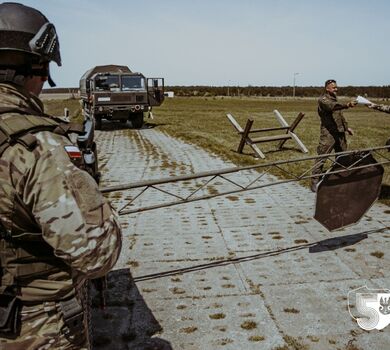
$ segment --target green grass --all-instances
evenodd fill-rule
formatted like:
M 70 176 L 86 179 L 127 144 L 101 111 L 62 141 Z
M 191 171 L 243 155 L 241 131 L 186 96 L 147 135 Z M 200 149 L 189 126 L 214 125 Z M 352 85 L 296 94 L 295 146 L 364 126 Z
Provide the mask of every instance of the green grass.
M 63 100 L 44 100 L 45 109 L 45 113 L 56 116 L 64 116 L 64 107 L 69 109 L 70 116 L 73 121 L 82 122 L 82 111 L 80 103 L 78 99 L 70 99 Z
M 153 111 L 155 119 L 145 119 L 149 124 L 170 135 L 206 149 L 239 166 L 259 164 L 279 160 L 298 158 L 305 156 L 292 140 L 286 141 L 283 151 L 277 151 L 277 142 L 258 145 L 266 156 L 266 160 L 254 159 L 251 147 L 245 146 L 243 155 L 236 152 L 239 141 L 239 136 L 226 117 L 227 112 L 232 114 L 243 128 L 248 118 L 254 119 L 253 128 L 279 127 L 272 110 L 277 109 L 290 124 L 300 112 L 304 112 L 305 116 L 295 131 L 309 150 L 309 155 L 316 155 L 316 149 L 318 142 L 320 129 L 316 98 L 298 98 L 294 100 L 290 98 L 252 98 L 194 97 L 188 98 L 182 97 L 165 100 L 164 104 Z M 384 113 L 371 110 L 363 106 L 358 106 L 343 113 L 356 135 L 348 137 L 349 149 L 356 149 L 382 146 L 390 136 L 390 115 Z M 74 120 L 81 120 L 81 108 L 78 100 L 70 99 L 65 101 L 53 100 L 44 102 L 48 113 L 57 114 L 63 114 L 63 108 L 68 107 L 70 114 Z M 381 197 L 383 202 L 390 205 L 389 193 L 390 183 L 390 168 L 386 165 Z M 299 173 L 311 166 L 313 162 L 301 162 L 285 166 L 286 171 Z M 275 170 L 274 174 L 283 177 L 283 173 Z M 302 183 L 307 186 L 310 182 L 306 181 Z

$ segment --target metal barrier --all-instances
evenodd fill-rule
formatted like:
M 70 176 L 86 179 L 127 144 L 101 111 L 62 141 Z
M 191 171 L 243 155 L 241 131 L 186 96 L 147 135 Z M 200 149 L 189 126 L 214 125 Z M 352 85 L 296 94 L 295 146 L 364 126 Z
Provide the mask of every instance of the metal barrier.
M 309 152 L 303 143 L 294 132 L 294 131 L 304 116 L 305 115 L 301 111 L 291 125 L 289 125 L 278 110 L 274 110 L 275 115 L 281 126 L 281 127 L 255 129 L 251 129 L 253 124 L 253 119 L 248 119 L 245 128 L 243 129 L 231 114 L 227 114 L 227 117 L 233 126 L 241 136 L 241 139 L 237 151 L 239 153 L 243 153 L 244 146 L 247 145 L 252 148 L 257 156 L 264 159 L 265 157 L 264 153 L 259 148 L 256 144 L 260 143 L 276 141 L 280 141 L 278 145 L 278 149 L 281 150 L 284 144 L 287 140 L 292 139 L 296 142 L 304 154 Z M 254 138 L 250 137 L 250 134 L 276 131 L 285 130 L 284 134 L 273 135 Z
M 366 164 L 365 159 L 370 155 L 377 157 L 377 165 L 390 165 L 390 160 L 389 156 L 390 146 L 385 146 L 327 154 L 272 162 L 242 167 L 234 167 L 186 175 L 149 180 L 107 187 L 100 189 L 102 193 L 108 193 L 117 191 L 132 190 L 138 189 L 139 192 L 133 196 L 122 208 L 118 208 L 119 215 L 124 215 L 147 211 L 196 201 L 205 200 L 221 196 L 240 193 L 245 191 L 265 188 L 271 186 L 293 182 L 297 182 L 309 179 L 315 176 L 328 176 L 332 174 L 347 174 L 353 171 L 370 168 L 374 165 Z M 137 205 L 137 200 L 149 190 L 154 190 L 159 191 L 167 195 L 175 200 L 146 206 Z M 178 195 L 174 189 L 170 189 L 161 185 L 176 183 L 182 183 L 187 180 L 203 179 L 202 183 L 197 188 L 187 195 Z M 207 190 L 207 186 L 216 181 L 222 181 L 232 184 L 235 188 L 227 190 L 205 194 L 201 190 Z M 249 183 L 244 183 L 239 180 L 234 180 L 226 176 L 227 175 L 241 172 L 249 170 L 255 170 L 253 178 Z M 325 160 L 330 166 L 330 170 L 322 172 L 322 174 L 312 175 L 312 170 L 316 162 Z M 272 181 L 262 181 L 265 174 L 270 173 L 275 170 L 277 170 L 282 173 L 284 178 L 272 177 Z M 340 164 L 337 160 L 341 156 L 353 156 L 355 160 L 351 165 Z M 303 170 L 288 170 L 287 166 L 292 163 L 304 163 Z M 337 164 L 337 168 L 332 167 Z

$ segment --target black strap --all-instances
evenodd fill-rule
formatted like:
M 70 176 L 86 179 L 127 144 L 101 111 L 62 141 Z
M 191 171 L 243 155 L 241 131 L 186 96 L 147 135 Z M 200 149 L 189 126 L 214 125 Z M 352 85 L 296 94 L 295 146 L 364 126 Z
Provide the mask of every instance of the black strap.
M 12 236 L 10 232 L 5 228 L 1 220 L 0 221 L 0 238 L 6 240 L 4 241 L 11 242 L 12 240 Z
M 16 295 L 10 294 L 1 294 L 0 303 L 0 336 L 11 336 L 17 334 L 20 326 L 20 301 Z
M 24 107 L 0 107 L 0 114 L 12 113 L 25 114 L 33 115 L 37 116 L 41 116 L 42 114 L 32 108 Z M 42 115 L 46 117 L 48 116 L 46 115 Z
M 17 138 L 17 142 L 21 144 L 27 149 L 30 151 L 32 151 L 36 146 L 38 142 L 36 137 L 32 134 L 29 132 L 24 135 L 20 137 Z
M 5 134 L 0 128 L 0 157 L 2 154 L 9 145 L 9 139 L 8 135 Z
M 66 123 L 62 122 L 52 131 L 55 133 L 61 135 L 66 135 L 70 133 L 73 133 L 82 134 L 85 132 L 83 126 L 84 125 L 73 123 Z

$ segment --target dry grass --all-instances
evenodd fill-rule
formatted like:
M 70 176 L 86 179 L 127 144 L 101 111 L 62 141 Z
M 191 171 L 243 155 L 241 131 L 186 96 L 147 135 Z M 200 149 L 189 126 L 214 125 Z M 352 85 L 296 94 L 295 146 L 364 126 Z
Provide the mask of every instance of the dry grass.
M 384 253 L 379 251 L 375 251 L 375 252 L 370 253 L 370 255 L 375 257 L 379 259 L 383 258 L 384 254 Z
M 300 244 L 305 244 L 309 242 L 305 239 L 298 239 L 293 241 L 295 242 L 293 243 Z
M 300 311 L 294 308 L 284 308 L 283 311 L 287 313 L 292 313 L 296 314 L 300 313 Z
M 215 314 L 210 314 L 209 317 L 211 319 L 223 319 L 227 316 L 223 313 L 217 313 Z
M 198 328 L 194 326 L 190 326 L 192 327 L 188 327 L 180 329 L 180 332 L 183 333 L 189 334 L 194 332 L 198 330 Z
M 45 100 L 44 102 L 45 108 L 45 112 L 51 115 L 58 116 L 64 116 L 64 108 L 68 108 L 70 117 L 74 121 L 82 121 L 82 111 L 81 106 L 79 100 L 75 99 L 69 99 L 65 100 Z
M 239 326 L 243 329 L 247 330 L 251 330 L 257 328 L 257 323 L 253 321 L 246 321 L 244 322 Z
M 280 346 L 273 349 L 276 350 L 308 350 L 309 348 L 307 344 L 305 344 L 301 343 L 301 341 L 293 337 L 286 335 L 283 338 L 286 344 L 284 346 Z
M 254 335 L 256 336 L 251 336 L 247 339 L 252 342 L 257 342 L 264 341 L 265 339 L 265 337 L 264 336 Z
M 193 144 L 203 147 L 240 166 L 304 157 L 293 141 L 287 141 L 283 151 L 276 151 L 277 147 L 276 143 L 261 144 L 261 149 L 265 151 L 266 160 L 255 159 L 252 155 L 252 150 L 246 145 L 244 149 L 245 155 L 238 154 L 236 150 L 239 142 L 239 137 L 226 117 L 227 112 L 233 114 L 240 125 L 244 126 L 248 118 L 254 119 L 253 128 L 261 128 L 279 126 L 273 113 L 274 109 L 278 109 L 290 124 L 301 110 L 305 116 L 295 131 L 309 150 L 309 155 L 316 155 L 316 149 L 319 138 L 319 118 L 317 114 L 317 108 L 316 99 L 302 99 L 228 98 L 175 98 L 166 100 L 154 113 L 156 117 L 153 121 L 159 129 Z M 366 107 L 358 106 L 353 109 L 346 111 L 344 115 L 355 132 L 355 136 L 349 138 L 349 149 L 358 149 L 384 145 L 386 141 L 390 136 L 390 130 L 383 125 L 389 125 L 390 118 L 388 114 L 370 110 Z M 390 205 L 389 193 L 390 179 L 389 167 L 387 167 L 384 178 L 384 186 L 381 197 L 387 196 L 386 202 Z M 311 163 L 305 163 L 290 164 L 286 169 L 290 171 L 301 171 L 307 168 Z M 282 172 L 274 175 L 283 176 Z

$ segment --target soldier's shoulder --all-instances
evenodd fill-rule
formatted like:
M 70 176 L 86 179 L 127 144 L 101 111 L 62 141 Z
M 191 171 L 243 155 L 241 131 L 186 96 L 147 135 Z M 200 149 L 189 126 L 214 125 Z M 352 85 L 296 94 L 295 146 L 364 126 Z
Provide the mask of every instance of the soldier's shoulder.
M 333 103 L 333 99 L 328 94 L 324 94 L 320 96 L 318 100 L 318 104 L 321 105 L 329 105 Z
M 69 145 L 73 143 L 64 135 L 61 135 L 56 133 L 52 131 L 40 131 L 34 134 L 34 135 L 37 139 L 41 147 L 42 152 L 43 151 L 53 151 L 66 145 Z
M 320 95 L 318 99 L 318 102 L 326 102 L 330 100 L 329 95 L 325 93 L 324 93 Z
M 40 131 L 32 135 L 36 138 L 36 145 L 30 148 L 18 142 L 8 147 L 1 156 L 5 166 L 7 164 L 12 165 L 12 169 L 17 169 L 21 174 L 35 167 L 39 160 L 43 161 L 47 163 L 56 164 L 56 168 L 61 166 L 68 167 L 70 162 L 70 157 L 67 148 L 74 146 L 67 138 L 49 131 Z
M 36 148 L 35 152 L 38 158 L 42 157 L 44 155 L 45 158 L 53 158 L 57 166 L 63 167 L 68 167 L 72 163 L 71 159 L 73 157 L 82 158 L 81 152 L 77 145 L 78 144 L 73 143 L 69 138 L 63 135 L 60 135 L 50 131 L 42 131 L 35 134 L 38 141 L 38 145 Z

